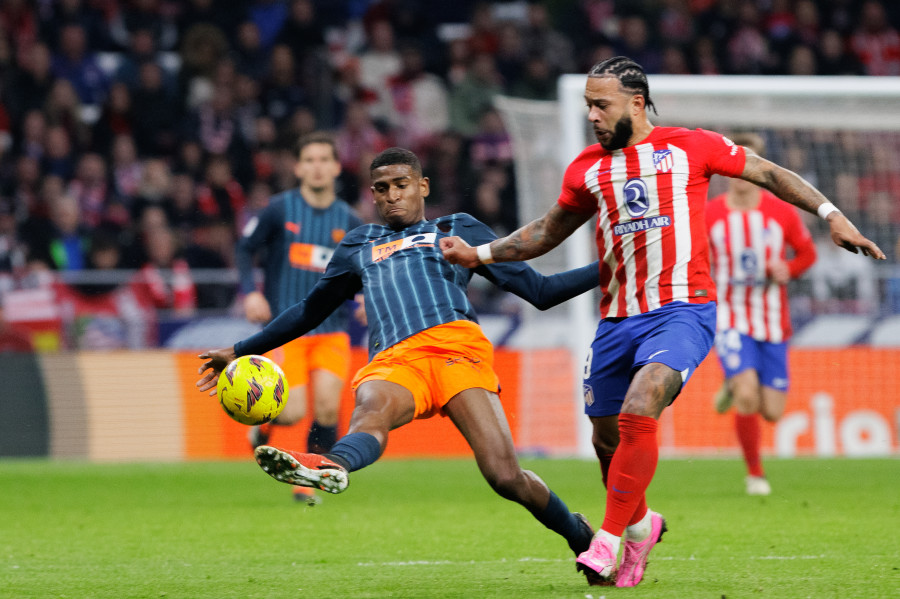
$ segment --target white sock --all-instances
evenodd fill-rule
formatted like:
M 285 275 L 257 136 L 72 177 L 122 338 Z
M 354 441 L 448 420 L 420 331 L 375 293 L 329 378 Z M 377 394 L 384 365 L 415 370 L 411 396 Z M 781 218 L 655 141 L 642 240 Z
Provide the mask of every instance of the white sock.
M 613 535 L 610 533 L 600 528 L 595 534 L 595 538 L 604 539 L 612 545 L 614 555 L 618 555 L 619 550 L 621 541 L 621 538 Z
M 625 532 L 625 537 L 630 541 L 640 542 L 646 539 L 652 532 L 651 512 L 648 508 L 646 513 L 640 521 L 634 524 L 627 526 Z

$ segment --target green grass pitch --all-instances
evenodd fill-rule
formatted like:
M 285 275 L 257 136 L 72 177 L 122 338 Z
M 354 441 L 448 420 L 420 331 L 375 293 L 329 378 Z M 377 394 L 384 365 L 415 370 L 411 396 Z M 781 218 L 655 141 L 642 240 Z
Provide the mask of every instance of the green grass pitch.
M 635 589 L 589 587 L 578 573 L 564 541 L 538 524 L 523 508 L 494 496 L 470 460 L 384 461 L 352 475 L 348 491 L 311 508 L 291 502 L 289 487 L 266 477 L 249 457 L 246 462 L 105 465 L 35 460 L 0 460 L 0 596 L 14 598 L 298 598 L 590 598 L 648 597 L 695 598 L 900 598 L 900 460 L 769 460 L 766 465 L 775 493 L 766 498 L 744 496 L 742 464 L 736 460 L 662 460 L 649 492 L 650 506 L 667 516 L 670 530 L 652 554 L 645 580 Z M 573 510 L 583 511 L 596 526 L 603 520 L 603 492 L 597 465 L 593 461 L 528 459 L 523 464 L 541 475 Z

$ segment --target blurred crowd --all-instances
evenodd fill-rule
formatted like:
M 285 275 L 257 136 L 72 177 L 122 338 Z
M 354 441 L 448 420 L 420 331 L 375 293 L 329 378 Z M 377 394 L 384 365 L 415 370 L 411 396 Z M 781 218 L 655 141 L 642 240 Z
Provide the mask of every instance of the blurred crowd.
M 882 0 L 596 0 L 416 2 L 409 0 L 5 0 L 0 3 L 0 292 L 39 285 L 61 273 L 129 270 L 128 299 L 139 311 L 168 310 L 185 316 L 234 304 L 234 284 L 203 284 L 195 273 L 234 266 L 234 243 L 243 226 L 277 192 L 294 186 L 293 143 L 304 133 L 322 129 L 335 134 L 343 166 L 339 192 L 368 220 L 375 218 L 368 196 L 367 165 L 374 154 L 394 144 L 418 153 L 433 184 L 428 217 L 463 209 L 503 234 L 517 227 L 511 142 L 491 101 L 496 94 L 555 100 L 558 74 L 583 71 L 606 57 L 624 53 L 644 65 L 650 74 L 900 75 L 900 5 Z M 95 276 L 65 292 L 106 299 L 117 284 Z M 889 175 L 881 190 L 896 219 L 896 154 L 887 156 Z M 865 173 L 878 164 L 862 164 Z

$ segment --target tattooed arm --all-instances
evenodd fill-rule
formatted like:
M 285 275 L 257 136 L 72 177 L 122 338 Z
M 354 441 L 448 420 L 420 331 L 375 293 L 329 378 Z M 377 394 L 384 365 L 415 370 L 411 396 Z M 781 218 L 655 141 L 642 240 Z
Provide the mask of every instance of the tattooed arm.
M 813 214 L 817 214 L 820 205 L 830 203 L 823 194 L 800 176 L 763 158 L 746 148 L 746 162 L 741 178 L 768 190 L 783 200 Z M 885 259 L 885 255 L 875 243 L 864 237 L 850 221 L 839 211 L 833 211 L 825 217 L 830 227 L 831 238 L 835 244 L 854 253 L 860 253 L 878 259 Z
M 535 220 L 505 237 L 492 241 L 489 246 L 493 262 L 524 261 L 544 254 L 557 246 L 580 226 L 591 218 L 592 214 L 575 213 L 565 210 L 555 205 L 542 217 Z M 440 239 L 440 245 L 445 259 L 451 263 L 473 268 L 483 263 L 478 256 L 476 250 L 459 237 L 448 237 Z

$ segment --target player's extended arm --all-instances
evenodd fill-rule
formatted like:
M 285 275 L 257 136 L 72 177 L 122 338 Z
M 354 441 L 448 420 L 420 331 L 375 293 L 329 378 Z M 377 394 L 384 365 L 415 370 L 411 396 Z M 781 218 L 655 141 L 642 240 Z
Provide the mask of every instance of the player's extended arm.
M 741 178 L 767 189 L 783 200 L 813 214 L 818 214 L 819 207 L 830 202 L 823 194 L 800 176 L 761 157 L 746 148 L 746 162 Z M 861 252 L 876 259 L 885 259 L 885 254 L 875 243 L 863 236 L 853 224 L 840 212 L 835 210 L 826 215 L 826 219 L 829 224 L 831 237 L 835 244 L 854 253 Z
M 515 294 L 541 310 L 545 310 L 564 302 L 599 285 L 599 260 L 588 265 L 548 276 L 543 275 L 526 264 L 518 262 L 484 265 L 475 270 L 490 280 L 504 290 Z
M 522 261 L 537 257 L 546 253 L 557 246 L 590 218 L 593 214 L 582 214 L 564 210 L 555 204 L 545 215 L 520 228 L 507 236 L 493 241 L 489 245 L 492 262 Z M 451 263 L 473 268 L 487 262 L 480 259 L 475 248 L 459 237 L 448 237 L 440 239 L 440 245 L 444 258 Z
M 199 373 L 211 370 L 196 383 L 200 390 L 204 391 L 215 387 L 218 376 L 231 360 L 244 355 L 263 354 L 305 334 L 320 324 L 329 315 L 348 299 L 352 299 L 361 286 L 359 278 L 352 273 L 342 273 L 332 277 L 327 270 L 325 274 L 314 287 L 306 298 L 283 312 L 257 333 L 236 343 L 232 348 L 209 350 L 199 355 L 200 359 L 208 360 L 200 368 Z

